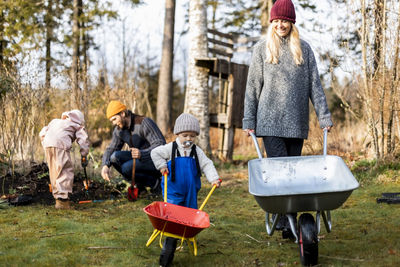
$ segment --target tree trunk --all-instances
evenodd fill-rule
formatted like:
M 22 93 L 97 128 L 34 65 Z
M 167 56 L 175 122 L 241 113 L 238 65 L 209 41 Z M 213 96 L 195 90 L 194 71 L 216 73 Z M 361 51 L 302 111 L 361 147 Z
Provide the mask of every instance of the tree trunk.
M 206 0 L 191 0 L 189 7 L 189 41 L 190 39 L 189 49 L 188 83 L 185 98 L 185 104 L 184 111 L 187 113 L 191 113 L 199 119 L 200 125 L 199 146 L 207 152 L 211 152 L 209 140 L 209 120 L 208 97 L 208 73 L 205 68 L 197 67 L 195 65 L 195 59 L 207 57 L 207 23 Z
M 125 17 L 122 21 L 122 65 L 123 63 L 122 70 L 122 83 L 125 90 L 129 89 L 128 88 L 128 77 L 127 72 L 128 64 L 127 66 L 128 60 L 128 55 L 126 41 L 126 19 Z
M 374 53 L 375 53 L 373 61 L 374 70 L 374 76 L 375 78 L 379 70 L 379 66 L 383 67 L 384 66 L 380 65 L 381 61 L 382 49 L 382 44 L 384 36 L 383 29 L 384 27 L 383 18 L 385 10 L 384 7 L 384 0 L 374 0 L 374 6 L 375 4 L 374 11 L 375 28 L 374 37 Z
M 363 87 L 363 95 L 365 102 L 365 108 L 369 130 L 372 137 L 373 141 L 375 156 L 378 159 L 380 159 L 380 153 L 378 137 L 375 119 L 374 120 L 373 103 L 373 99 L 372 86 L 370 83 L 372 80 L 371 73 L 368 69 L 367 52 L 368 54 L 368 40 L 367 36 L 369 32 L 367 28 L 369 24 L 368 19 L 367 11 L 365 0 L 361 1 L 362 22 L 361 29 L 362 63 Z
M 78 67 L 79 65 L 79 41 L 80 37 L 79 28 L 79 0 L 73 0 L 73 7 L 72 38 L 73 50 L 72 54 L 71 75 L 71 85 L 72 91 L 71 98 L 71 108 L 80 108 L 81 106 L 80 100 L 79 79 L 78 75 L 79 75 Z
M 379 121 L 381 133 L 381 142 L 380 147 L 382 156 L 384 156 L 385 152 L 385 102 L 388 89 L 386 83 L 386 61 L 384 56 L 380 56 L 386 54 L 386 11 L 385 13 L 386 5 L 386 0 L 375 0 L 376 4 L 375 17 L 376 28 L 378 28 L 379 32 L 376 32 L 375 39 L 379 39 L 379 45 L 374 52 L 379 60 L 378 68 L 374 69 L 375 73 L 375 79 L 379 80 L 379 85 L 375 86 L 378 90 L 379 96 Z
M 389 83 L 390 87 L 389 102 L 390 100 L 389 109 L 389 116 L 387 126 L 387 134 L 386 147 L 389 154 L 393 153 L 395 150 L 395 135 L 393 130 L 394 126 L 394 120 L 395 116 L 396 106 L 398 106 L 398 100 L 399 82 L 399 78 L 400 62 L 399 57 L 400 53 L 399 45 L 395 46 L 394 59 L 394 65 L 392 71 L 392 78 Z M 395 32 L 395 44 L 399 44 L 400 40 L 400 21 L 398 21 L 397 28 Z M 400 2 L 398 5 L 398 11 L 400 11 Z
M 45 82 L 46 98 L 48 97 L 50 88 L 51 86 L 51 54 L 51 47 L 53 36 L 53 24 L 52 13 L 53 15 L 52 8 L 52 2 L 53 1 L 49 0 L 47 2 L 47 6 L 45 18 L 46 29 L 45 46 Z
M 165 134 L 171 129 L 172 98 L 173 84 L 173 62 L 174 40 L 174 31 L 175 9 L 175 0 L 166 0 L 165 11 L 164 28 L 164 32 L 162 50 L 162 55 L 160 68 L 158 89 L 157 104 L 157 123 L 161 131 Z
M 261 26 L 261 34 L 266 34 L 266 32 L 269 26 L 270 12 L 273 5 L 276 1 L 277 0 L 259 0 L 260 4 L 261 14 L 260 20 Z
M 82 72 L 83 86 L 82 99 L 81 110 L 86 118 L 88 118 L 89 100 L 89 85 L 88 72 L 89 62 L 88 51 L 89 47 L 88 40 L 88 33 L 84 30 L 86 25 L 82 24 L 82 41 L 83 47 L 82 52 L 83 56 L 82 65 Z M 87 131 L 90 129 L 86 129 Z
M 3 10 L 0 10 L 0 70 L 3 66 L 4 60 L 4 51 L 5 47 L 4 32 L 4 17 Z

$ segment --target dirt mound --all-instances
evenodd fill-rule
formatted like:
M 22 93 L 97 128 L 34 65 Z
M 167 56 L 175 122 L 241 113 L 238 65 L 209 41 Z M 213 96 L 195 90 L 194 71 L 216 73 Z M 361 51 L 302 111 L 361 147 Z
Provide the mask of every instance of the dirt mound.
M 43 163 L 31 163 L 30 170 L 27 174 L 14 173 L 14 175 L 8 174 L 4 176 L 0 177 L 0 194 L 3 199 L 16 200 L 18 197 L 27 203 L 21 203 L 19 204 L 38 203 L 46 205 L 53 205 L 55 201 L 49 188 L 50 183 L 47 164 Z M 73 192 L 70 196 L 70 199 L 75 202 L 78 202 L 82 200 L 101 200 L 114 199 L 120 197 L 121 195 L 120 191 L 112 186 L 94 180 L 90 180 L 90 185 L 87 191 L 85 190 L 83 182 L 84 179 L 83 174 L 79 173 L 75 175 L 73 187 Z

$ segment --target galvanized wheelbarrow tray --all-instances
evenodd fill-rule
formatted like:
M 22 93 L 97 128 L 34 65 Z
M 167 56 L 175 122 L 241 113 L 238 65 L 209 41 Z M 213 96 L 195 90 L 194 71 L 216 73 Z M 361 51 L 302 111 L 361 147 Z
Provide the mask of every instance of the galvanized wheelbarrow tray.
M 272 235 L 281 216 L 287 215 L 290 227 L 295 238 L 295 242 L 299 243 L 301 261 L 303 265 L 317 264 L 318 252 L 318 234 L 320 230 L 320 216 L 322 215 L 327 232 L 331 231 L 331 221 L 330 210 L 338 208 L 346 201 L 354 189 L 358 188 L 359 184 L 341 158 L 333 155 L 327 155 L 326 151 L 327 145 L 327 130 L 324 130 L 324 155 L 312 156 L 282 157 L 272 158 L 263 158 L 255 135 L 251 133 L 259 158 L 248 161 L 249 183 L 249 191 L 255 198 L 260 207 L 266 212 L 266 229 L 268 234 Z M 311 214 L 307 213 L 301 214 L 298 224 L 292 213 L 316 211 L 316 222 Z

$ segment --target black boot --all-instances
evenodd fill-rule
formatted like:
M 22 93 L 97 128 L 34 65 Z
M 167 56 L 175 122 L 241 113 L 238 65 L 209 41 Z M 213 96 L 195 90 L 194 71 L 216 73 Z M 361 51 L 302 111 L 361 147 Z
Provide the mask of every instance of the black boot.
M 157 177 L 155 184 L 151 187 L 150 192 L 156 197 L 161 195 L 162 193 L 161 184 L 161 180 L 158 178 Z
M 279 219 L 278 221 L 275 229 L 278 230 L 283 230 L 288 224 L 288 217 L 287 219 L 286 215 L 282 215 Z M 273 219 L 278 215 L 276 215 L 274 214 L 272 218 Z
M 160 266 L 161 266 L 165 267 L 170 265 L 172 263 L 177 244 L 177 239 L 169 237 L 167 237 L 164 243 L 163 248 L 160 255 L 159 262 Z
M 285 239 L 295 240 L 295 237 L 291 229 L 289 221 L 287 216 L 285 214 L 285 224 L 282 230 L 282 238 Z M 295 227 L 296 229 L 297 221 L 297 213 L 291 213 L 294 219 Z

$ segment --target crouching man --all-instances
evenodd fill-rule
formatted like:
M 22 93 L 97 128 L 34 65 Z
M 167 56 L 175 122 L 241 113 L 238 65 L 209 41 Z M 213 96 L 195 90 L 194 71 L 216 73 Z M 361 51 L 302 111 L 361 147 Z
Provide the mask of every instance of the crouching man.
M 155 168 L 150 155 L 152 149 L 166 143 L 165 139 L 157 125 L 152 119 L 132 113 L 124 104 L 119 101 L 113 100 L 108 105 L 106 113 L 107 117 L 115 127 L 113 133 L 111 142 L 103 154 L 101 175 L 105 180 L 110 181 L 110 169 L 112 165 L 126 180 L 131 181 L 132 177 L 133 160 L 135 160 L 135 181 L 140 194 L 147 191 L 145 187 L 149 187 L 152 194 L 161 194 L 160 181 L 161 176 L 159 171 Z M 125 143 L 129 146 L 129 150 L 121 151 Z

